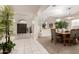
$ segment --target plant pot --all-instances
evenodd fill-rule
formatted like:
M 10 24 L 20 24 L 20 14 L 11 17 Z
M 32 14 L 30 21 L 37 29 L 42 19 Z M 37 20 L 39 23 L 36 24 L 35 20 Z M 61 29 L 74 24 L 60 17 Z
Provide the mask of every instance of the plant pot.
M 3 54 L 9 54 L 12 50 L 13 49 L 3 49 Z

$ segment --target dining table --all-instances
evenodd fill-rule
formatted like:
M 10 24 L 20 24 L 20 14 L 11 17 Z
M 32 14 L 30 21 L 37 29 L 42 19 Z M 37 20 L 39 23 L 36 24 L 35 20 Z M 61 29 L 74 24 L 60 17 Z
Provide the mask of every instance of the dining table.
M 64 47 L 67 43 L 66 42 L 66 40 L 70 40 L 65 38 L 67 38 L 67 36 L 70 36 L 70 31 L 67 32 L 56 32 L 57 34 L 62 36 Z

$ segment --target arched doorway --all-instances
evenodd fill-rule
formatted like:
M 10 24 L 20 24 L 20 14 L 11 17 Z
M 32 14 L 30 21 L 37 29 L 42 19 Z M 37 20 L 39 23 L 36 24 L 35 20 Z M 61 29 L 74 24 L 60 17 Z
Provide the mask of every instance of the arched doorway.
M 17 34 L 23 33 L 27 33 L 27 24 L 17 24 Z
M 27 33 L 28 29 L 27 31 L 27 24 L 24 20 L 20 20 L 17 24 L 17 34 L 23 34 Z

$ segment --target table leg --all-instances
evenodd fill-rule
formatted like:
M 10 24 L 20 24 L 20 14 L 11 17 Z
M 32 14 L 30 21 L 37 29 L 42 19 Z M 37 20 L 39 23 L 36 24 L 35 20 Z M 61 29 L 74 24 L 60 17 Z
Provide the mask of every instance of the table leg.
M 66 46 L 66 41 L 65 38 L 66 40 L 66 35 L 63 35 L 64 46 Z

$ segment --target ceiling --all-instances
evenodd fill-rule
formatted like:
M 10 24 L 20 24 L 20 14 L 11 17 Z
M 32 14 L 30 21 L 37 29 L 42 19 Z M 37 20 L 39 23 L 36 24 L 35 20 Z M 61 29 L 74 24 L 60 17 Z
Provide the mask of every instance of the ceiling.
M 16 14 L 17 13 L 22 14 L 26 14 L 33 13 L 33 14 L 37 13 L 38 9 L 39 11 L 40 6 L 38 5 L 12 5 L 12 7 Z
M 51 5 L 53 6 L 49 6 L 42 14 L 47 16 L 51 16 L 57 18 L 66 17 L 71 15 L 78 14 L 79 12 L 79 6 L 77 5 Z
M 12 7 L 15 12 L 15 13 L 24 14 L 30 14 L 28 13 L 34 14 L 38 14 L 38 12 L 41 12 L 45 10 L 48 6 L 49 5 L 12 5 Z
M 13 9 L 15 14 L 14 19 L 15 22 L 19 22 L 21 20 L 23 22 L 25 22 L 29 25 L 27 26 L 31 25 L 32 21 L 34 20 L 34 16 L 37 16 L 38 15 L 48 8 L 48 5 L 11 5 L 11 6 Z
M 14 16 L 17 16 L 17 19 L 23 19 L 28 21 L 26 22 L 31 22 L 32 21 L 34 16 L 37 15 L 41 15 L 38 17 L 41 17 L 39 18 L 44 20 L 51 16 L 53 19 L 60 18 L 70 19 L 71 17 L 71 19 L 79 15 L 79 5 L 12 5 L 12 7 L 16 15 Z
M 47 15 L 46 16 L 59 17 L 65 17 L 71 15 L 78 15 L 79 13 L 79 5 L 11 5 L 11 6 L 13 9 L 16 15 L 17 14 L 28 14 L 26 15 L 33 14 L 41 14 L 42 16 L 45 15 L 43 16 Z

